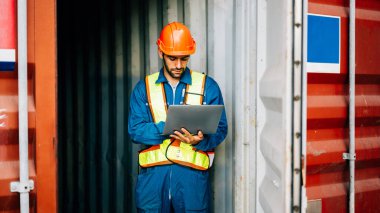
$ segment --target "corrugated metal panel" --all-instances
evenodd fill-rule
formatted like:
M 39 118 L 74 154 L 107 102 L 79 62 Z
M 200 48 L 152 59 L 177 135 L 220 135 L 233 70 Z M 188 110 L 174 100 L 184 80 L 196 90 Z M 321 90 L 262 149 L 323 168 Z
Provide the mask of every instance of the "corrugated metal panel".
M 307 148 L 307 196 L 310 203 L 318 201 L 319 212 L 347 212 L 348 202 L 348 191 L 349 171 L 348 162 L 342 159 L 342 153 L 348 152 L 348 9 L 348 2 L 332 1 L 313 1 L 309 5 L 309 13 L 340 17 L 341 46 L 340 63 L 340 73 L 335 74 L 317 73 L 308 73 Z M 357 9 L 356 14 L 356 113 L 356 173 L 355 189 L 356 193 L 355 212 L 379 212 L 380 208 L 380 119 L 380 63 L 379 59 L 380 49 L 380 6 L 379 1 L 365 0 L 356 2 Z
M 259 179 L 257 212 L 291 212 L 291 184 L 292 179 L 291 175 L 292 155 L 292 95 L 292 51 L 293 45 L 292 41 L 293 5 L 292 1 L 280 1 L 259 1 L 259 15 L 258 19 L 260 31 L 258 33 L 259 37 L 258 56 L 259 61 L 258 68 L 258 103 L 257 114 L 261 123 L 258 128 L 258 145 L 259 149 L 257 169 Z
M 129 100 L 128 98 L 133 86 L 144 74 L 144 41 L 144 20 L 143 13 L 145 5 L 140 0 L 129 3 L 119 0 L 111 1 L 100 0 L 79 2 L 71 1 L 58 1 L 59 89 L 59 172 L 60 176 L 59 185 L 59 208 L 61 212 L 134 212 L 133 192 L 134 178 L 137 172 L 136 154 L 138 147 L 132 145 L 128 138 L 127 129 L 127 120 Z
M 258 62 L 257 57 L 257 36 L 258 32 L 257 27 L 257 18 L 258 10 L 256 1 L 245 0 L 247 1 L 236 1 L 229 5 L 218 5 L 219 10 L 214 13 L 214 31 L 210 40 L 208 41 L 217 40 L 212 50 L 215 57 L 208 62 L 214 67 L 209 70 L 214 70 L 213 75 L 225 75 L 224 81 L 218 81 L 225 86 L 224 91 L 229 99 L 228 101 L 232 101 L 232 110 L 230 105 L 229 112 L 231 116 L 230 134 L 228 140 L 234 143 L 232 147 L 225 146 L 226 153 L 234 159 L 233 166 L 233 173 L 234 207 L 232 212 L 255 212 L 256 204 L 256 186 L 257 181 L 256 176 L 258 170 L 256 155 L 257 148 L 256 143 L 257 136 L 256 125 L 258 125 L 258 119 L 256 116 L 257 77 L 256 68 Z M 235 7 L 233 15 L 223 10 L 230 7 Z M 234 32 L 233 34 L 223 33 L 223 31 Z M 234 83 L 230 85 L 230 79 L 233 79 Z M 226 42 L 232 39 L 233 43 Z M 229 58 L 233 59 L 231 65 Z M 232 20 L 228 17 L 236 17 Z M 228 66 L 220 62 L 224 61 Z M 229 28 L 232 23 L 233 29 Z M 224 160 L 228 161 L 230 157 Z M 233 50 L 232 54 L 229 50 Z
M 224 94 L 230 123 L 232 123 L 233 84 L 232 80 L 233 54 L 233 19 L 228 18 L 234 14 L 234 1 L 176 1 L 172 0 L 154 1 L 114 1 L 99 0 L 79 3 L 72 1 L 58 1 L 59 80 L 59 111 L 60 125 L 59 129 L 60 189 L 60 211 L 99 212 L 134 212 L 133 190 L 137 171 L 137 145 L 132 145 L 126 134 L 129 96 L 134 85 L 147 73 L 156 71 L 161 66 L 155 42 L 163 25 L 174 20 L 184 21 L 194 33 L 198 46 L 197 53 L 191 60 L 190 68 L 210 73 L 219 82 Z M 232 133 L 224 144 L 219 147 L 213 176 L 214 182 L 214 212 L 233 212 L 233 152 Z M 219 22 L 220 18 L 228 21 L 223 24 Z
M 61 16 L 62 24 L 60 57 L 61 81 L 60 112 L 62 124 L 60 140 L 68 143 L 61 143 L 61 174 L 65 175 L 61 182 L 61 210 L 71 210 L 78 205 L 80 211 L 134 210 L 133 187 L 137 173 L 136 152 L 140 147 L 131 144 L 125 132 L 129 95 L 132 88 L 146 73 L 154 72 L 162 65 L 157 55 L 155 41 L 163 25 L 171 21 L 184 20 L 190 27 L 198 44 L 198 53 L 192 58 L 190 66 L 194 69 L 205 71 L 218 81 L 225 97 L 230 125 L 230 132 L 225 143 L 218 148 L 217 162 L 213 172 L 214 212 L 248 211 L 255 208 L 256 192 L 256 183 L 260 183 L 257 210 L 275 211 L 290 208 L 291 160 L 291 105 L 292 95 L 290 55 L 292 54 L 291 38 L 291 15 L 292 5 L 288 2 L 272 2 L 260 1 L 256 4 L 249 1 L 183 1 L 165 0 L 145 2 L 133 1 L 124 6 L 118 1 L 109 2 L 96 1 L 90 6 L 92 12 L 82 14 L 88 5 L 79 5 L 74 17 Z M 259 89 L 261 97 L 256 114 L 256 93 L 255 89 Z M 255 144 L 256 132 L 256 119 L 258 123 L 260 144 Z M 69 3 L 59 6 L 61 12 L 70 10 Z M 280 39 L 277 34 L 287 35 Z M 256 65 L 258 70 L 258 79 L 256 75 Z M 253 85 L 260 79 L 259 85 Z M 255 151 L 261 151 L 257 157 Z M 274 13 L 281 16 L 270 16 Z
M 142 1 L 134 0 L 127 3 L 121 0 L 101 0 L 76 2 L 72 0 L 58 1 L 59 89 L 59 150 L 60 198 L 59 203 L 61 212 L 75 211 L 84 212 L 134 212 L 134 186 L 137 173 L 137 151 L 140 146 L 132 144 L 127 135 L 127 123 L 129 96 L 133 87 L 145 74 L 157 71 L 162 65 L 157 53 L 156 40 L 163 26 L 172 21 L 182 21 L 190 27 L 197 43 L 197 53 L 191 57 L 189 67 L 207 73 L 216 79 L 220 86 L 225 100 L 230 129 L 226 141 L 217 148 L 216 162 L 211 174 L 213 189 L 213 212 L 251 211 L 256 208 L 256 171 L 262 172 L 256 163 L 256 93 L 258 87 L 256 73 L 256 45 L 257 13 L 263 15 L 256 3 L 249 0 L 174 0 Z M 271 44 L 277 37 L 267 43 L 275 52 L 277 47 Z M 284 97 L 282 93 L 275 97 L 280 98 L 271 105 L 276 104 Z M 283 62 L 282 51 L 277 51 L 280 61 Z M 267 27 L 260 23 L 261 31 Z M 265 56 L 266 47 L 260 49 Z M 273 87 L 266 85 L 265 91 Z M 277 75 L 274 70 L 270 75 Z M 264 161 L 260 157 L 259 164 Z M 278 132 L 282 126 L 277 126 Z M 285 8 L 290 5 L 282 4 Z M 274 11 L 277 6 L 272 5 Z M 259 112 L 264 114 L 265 110 Z

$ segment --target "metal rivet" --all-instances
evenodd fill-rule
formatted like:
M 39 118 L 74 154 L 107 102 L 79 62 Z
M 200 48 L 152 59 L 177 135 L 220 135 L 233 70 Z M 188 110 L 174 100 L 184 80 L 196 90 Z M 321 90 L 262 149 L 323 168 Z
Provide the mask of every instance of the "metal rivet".
M 301 133 L 298 132 L 295 134 L 296 138 L 300 138 L 301 137 Z
M 300 96 L 298 95 L 297 95 L 294 97 L 294 101 L 299 101 L 300 100 Z

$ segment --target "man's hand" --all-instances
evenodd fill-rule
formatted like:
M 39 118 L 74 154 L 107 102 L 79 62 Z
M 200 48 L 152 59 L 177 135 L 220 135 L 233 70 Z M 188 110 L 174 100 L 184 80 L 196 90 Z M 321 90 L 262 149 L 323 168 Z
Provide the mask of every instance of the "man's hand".
M 204 139 L 204 136 L 202 132 L 200 131 L 199 130 L 197 135 L 193 135 L 184 128 L 181 128 L 182 133 L 178 131 L 174 131 L 174 133 L 169 136 L 172 138 L 174 138 L 183 142 L 193 145 L 197 145 L 200 141 Z

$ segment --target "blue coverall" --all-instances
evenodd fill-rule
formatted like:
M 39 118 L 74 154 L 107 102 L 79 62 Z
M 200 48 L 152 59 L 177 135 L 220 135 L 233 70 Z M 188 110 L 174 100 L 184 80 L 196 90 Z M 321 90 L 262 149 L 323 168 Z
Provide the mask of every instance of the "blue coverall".
M 136 186 L 136 204 L 139 212 L 208 212 L 210 200 L 210 187 L 208 175 L 208 171 L 201 171 L 175 164 L 170 165 L 158 166 L 147 168 L 143 168 L 138 176 Z M 131 96 L 128 127 L 129 134 L 134 143 L 149 145 L 160 145 L 165 138 L 162 134 L 165 122 L 154 123 L 150 111 L 147 100 L 145 81 L 141 80 L 135 87 Z M 164 76 L 163 69 L 160 72 L 157 83 L 163 82 L 166 95 L 166 99 L 169 106 L 183 104 L 184 92 L 187 84 L 191 84 L 192 79 L 189 69 L 186 68 L 180 79 L 180 81 L 176 87 L 172 87 Z M 225 111 L 223 111 L 216 134 L 209 135 L 205 135 L 203 140 L 194 147 L 200 150 L 207 151 L 215 148 L 226 138 L 228 126 Z M 205 85 L 204 104 L 211 105 L 224 105 L 223 98 L 219 86 L 212 78 L 207 76 Z

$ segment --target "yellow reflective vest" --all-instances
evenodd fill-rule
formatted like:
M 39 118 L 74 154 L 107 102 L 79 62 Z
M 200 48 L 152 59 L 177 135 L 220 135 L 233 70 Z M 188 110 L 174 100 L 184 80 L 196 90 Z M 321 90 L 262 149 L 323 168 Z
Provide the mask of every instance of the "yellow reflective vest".
M 165 139 L 161 144 L 152 146 L 139 152 L 139 165 L 144 168 L 161 165 L 174 164 L 172 163 L 178 164 L 199 170 L 206 170 L 212 166 L 214 155 L 213 151 L 203 152 L 205 151 L 198 150 L 191 145 L 174 139 Z M 163 83 L 155 83 L 159 76 L 159 72 L 146 76 L 145 81 L 148 102 L 153 119 L 155 123 L 162 121 L 166 121 L 167 111 L 167 107 L 164 87 Z M 203 101 L 204 87 L 206 79 L 206 75 L 198 72 L 191 71 L 192 85 L 187 85 L 184 100 L 184 104 L 195 105 L 202 105 Z

